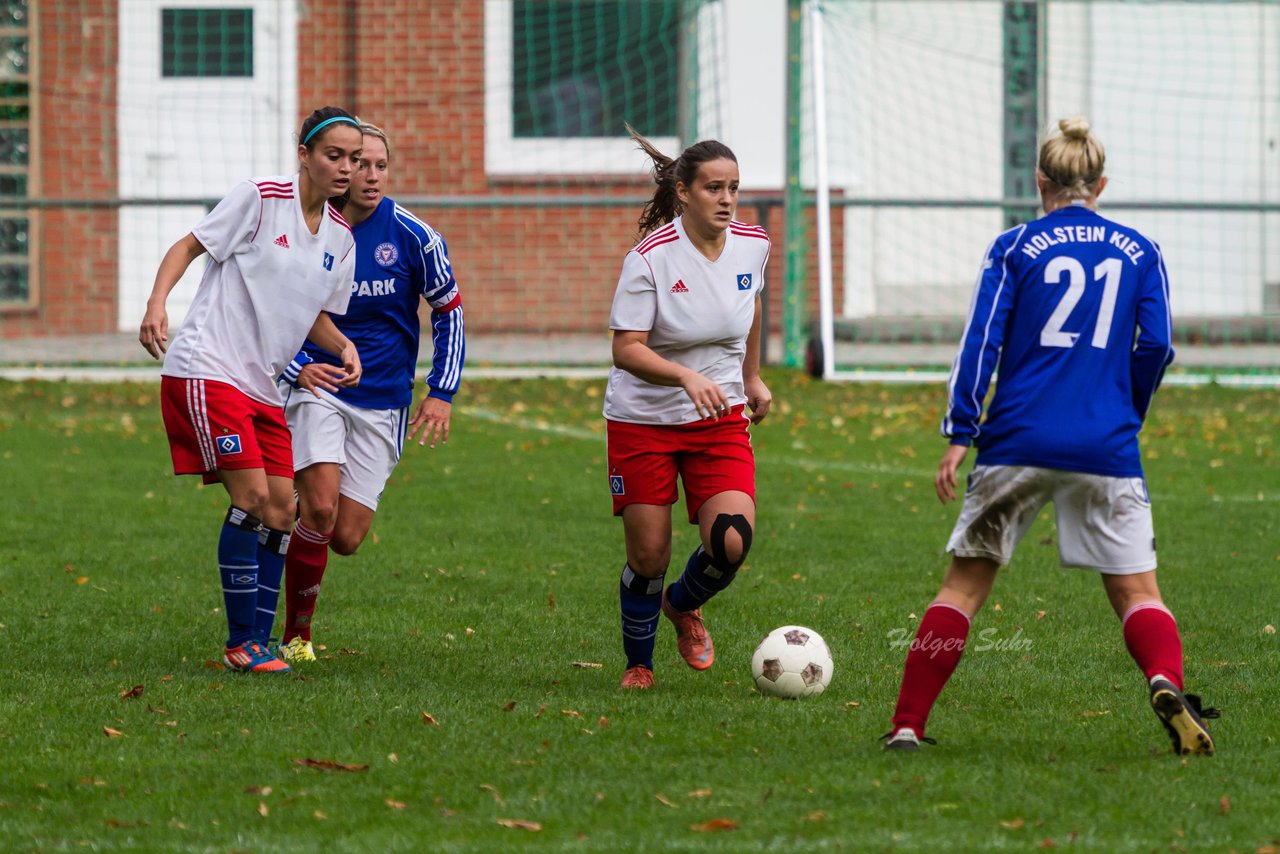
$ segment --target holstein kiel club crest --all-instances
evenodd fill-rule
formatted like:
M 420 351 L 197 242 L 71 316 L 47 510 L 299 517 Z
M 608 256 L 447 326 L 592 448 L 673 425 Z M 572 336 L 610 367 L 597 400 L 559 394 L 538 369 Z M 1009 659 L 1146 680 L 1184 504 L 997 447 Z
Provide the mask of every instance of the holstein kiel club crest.
M 395 245 L 389 242 L 385 242 L 378 245 L 374 250 L 374 258 L 377 263 L 384 267 L 392 266 L 398 259 L 398 251 Z

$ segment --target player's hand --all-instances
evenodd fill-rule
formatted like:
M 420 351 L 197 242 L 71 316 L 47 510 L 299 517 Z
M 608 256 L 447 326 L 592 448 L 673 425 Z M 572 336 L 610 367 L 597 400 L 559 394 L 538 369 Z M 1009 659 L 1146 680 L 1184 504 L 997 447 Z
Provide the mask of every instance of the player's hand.
M 695 372 L 690 370 L 680 383 L 693 403 L 700 418 L 715 420 L 727 414 L 730 408 L 728 399 L 720 385 Z
M 299 372 L 296 384 L 299 388 L 311 392 L 315 397 L 320 397 L 320 389 L 332 393 L 338 393 L 347 376 L 346 371 L 341 367 L 319 362 L 312 362 L 303 366 Z
M 346 375 L 339 384 L 345 387 L 354 387 L 358 385 L 362 372 L 362 368 L 358 351 L 353 343 L 348 342 L 340 355 Z
M 763 381 L 758 376 L 744 381 L 744 387 L 747 399 L 747 405 L 751 411 L 750 420 L 751 424 L 759 424 L 766 417 L 770 410 L 772 401 L 771 393 Z
M 141 344 L 154 359 L 160 359 L 162 354 L 167 351 L 167 313 L 163 304 L 155 307 L 149 302 L 140 327 L 139 340 Z
M 421 436 L 417 438 L 420 446 L 427 445 L 429 439 L 429 447 L 435 448 L 437 437 L 442 445 L 447 443 L 450 425 L 451 403 L 428 396 L 422 400 L 409 424 L 408 433 L 411 442 L 421 429 Z
M 935 489 L 940 501 L 944 504 L 956 498 L 957 471 L 963 462 L 967 454 L 968 446 L 962 445 L 949 445 L 940 462 L 935 477 Z

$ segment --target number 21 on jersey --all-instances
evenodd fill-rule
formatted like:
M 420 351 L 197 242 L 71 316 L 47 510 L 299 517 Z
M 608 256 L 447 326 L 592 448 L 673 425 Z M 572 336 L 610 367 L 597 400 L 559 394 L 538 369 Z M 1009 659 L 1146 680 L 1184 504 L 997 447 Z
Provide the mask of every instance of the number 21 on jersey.
M 1046 265 L 1044 276 L 1046 284 L 1059 284 L 1064 274 L 1068 277 L 1068 287 L 1059 303 L 1041 331 L 1040 342 L 1042 346 L 1068 348 L 1073 347 L 1080 332 L 1063 332 L 1062 327 L 1084 293 L 1086 272 L 1083 266 L 1077 259 L 1067 256 L 1058 256 Z M 1122 264 L 1120 258 L 1108 258 L 1094 268 L 1094 281 L 1104 281 L 1104 289 L 1090 344 L 1096 348 L 1105 349 L 1108 342 L 1116 301 L 1118 296 Z

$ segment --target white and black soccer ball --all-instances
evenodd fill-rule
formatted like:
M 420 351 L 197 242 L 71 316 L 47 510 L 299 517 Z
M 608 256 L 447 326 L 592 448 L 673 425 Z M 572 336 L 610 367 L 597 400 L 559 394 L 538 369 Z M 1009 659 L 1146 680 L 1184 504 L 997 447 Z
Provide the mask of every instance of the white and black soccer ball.
M 825 640 L 813 630 L 805 627 L 789 625 L 774 629 L 761 641 L 752 658 L 752 675 L 758 689 L 766 695 L 784 698 L 796 698 L 819 694 L 829 685 L 833 672 L 833 660 Z

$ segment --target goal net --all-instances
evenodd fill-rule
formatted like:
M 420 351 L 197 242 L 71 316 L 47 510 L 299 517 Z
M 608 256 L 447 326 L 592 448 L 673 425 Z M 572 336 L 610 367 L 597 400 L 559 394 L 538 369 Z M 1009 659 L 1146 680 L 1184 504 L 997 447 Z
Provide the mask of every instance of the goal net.
M 813 371 L 832 378 L 867 376 L 869 370 L 927 369 L 944 373 L 956 347 L 984 248 L 1001 230 L 1039 215 L 1034 182 L 1035 156 L 1041 135 L 1060 118 L 1085 114 L 1107 149 L 1108 188 L 1100 206 L 1108 215 L 1139 229 L 1160 243 L 1169 269 L 1179 365 L 1188 371 L 1270 373 L 1280 371 L 1280 56 L 1280 6 L 1267 2 L 1112 2 L 1108 0 L 1014 0 L 958 3 L 915 0 L 824 0 L 806 3 L 802 181 L 830 202 L 818 214 L 829 216 L 835 240 L 819 267 L 831 287 L 817 289 L 817 320 L 809 349 Z

